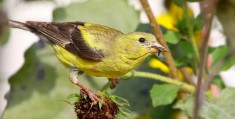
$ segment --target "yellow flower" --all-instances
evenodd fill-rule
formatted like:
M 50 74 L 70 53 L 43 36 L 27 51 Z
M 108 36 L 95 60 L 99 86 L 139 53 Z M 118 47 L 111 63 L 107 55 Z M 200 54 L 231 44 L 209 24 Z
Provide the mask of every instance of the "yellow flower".
M 157 69 L 159 69 L 164 72 L 164 73 L 169 74 L 169 70 L 170 71 L 167 65 L 166 65 L 160 61 L 156 59 L 153 59 L 147 64 L 151 67 Z
M 157 59 L 152 59 L 148 64 L 150 67 L 161 70 L 163 72 L 166 74 L 169 74 L 170 72 L 170 70 L 168 66 L 159 60 Z M 184 80 L 184 77 L 180 70 L 177 70 L 179 79 L 182 80 Z M 188 67 L 185 67 L 187 73 L 189 74 L 193 74 L 193 72 L 192 68 Z
M 173 18 L 170 14 L 166 13 L 167 14 L 162 14 L 161 16 L 157 18 L 158 23 L 166 28 L 170 30 L 172 30 L 176 32 L 178 32 L 178 30 L 175 26 L 175 22 Z
M 193 74 L 193 69 L 190 67 L 184 67 L 184 68 L 188 74 L 192 76 Z M 185 78 L 180 70 L 178 70 L 178 76 L 180 80 L 185 80 Z
M 160 15 L 157 19 L 157 22 L 161 25 L 170 30 L 172 30 L 176 32 L 178 32 L 178 28 L 177 30 L 176 26 L 180 20 L 182 20 L 184 16 L 184 10 L 180 7 L 176 5 L 173 3 L 171 3 L 169 9 L 167 13 L 164 13 Z M 192 10 L 188 8 L 188 11 L 187 11 L 189 15 L 189 16 L 193 16 L 193 14 Z

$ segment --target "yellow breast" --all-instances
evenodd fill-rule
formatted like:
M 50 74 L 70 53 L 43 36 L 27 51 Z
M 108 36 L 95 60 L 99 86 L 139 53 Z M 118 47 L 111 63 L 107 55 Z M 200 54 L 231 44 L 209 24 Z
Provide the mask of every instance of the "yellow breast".
M 127 73 L 139 64 L 141 62 L 131 61 L 125 58 L 127 57 L 121 56 L 116 57 L 116 56 L 105 58 L 101 61 L 96 61 L 86 60 L 79 57 L 69 52 L 63 48 L 57 45 L 52 45 L 52 46 L 54 50 L 55 54 L 60 61 L 68 68 L 75 67 L 87 74 L 90 75 L 94 76 L 111 78 L 115 77 L 119 77 Z

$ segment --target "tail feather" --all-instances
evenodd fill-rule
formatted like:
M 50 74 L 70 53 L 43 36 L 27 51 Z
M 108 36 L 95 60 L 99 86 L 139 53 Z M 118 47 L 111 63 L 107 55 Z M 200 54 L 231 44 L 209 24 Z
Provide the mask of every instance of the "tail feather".
M 8 20 L 8 26 L 12 27 L 13 28 L 17 28 L 28 31 L 31 31 L 31 29 L 24 23 L 16 21 L 10 20 Z
M 17 28 L 29 31 L 31 30 L 26 24 L 21 22 L 10 20 L 8 19 L 6 14 L 4 13 L 3 9 L 0 8 L 0 32 L 3 31 L 3 28 L 8 26 L 13 28 Z

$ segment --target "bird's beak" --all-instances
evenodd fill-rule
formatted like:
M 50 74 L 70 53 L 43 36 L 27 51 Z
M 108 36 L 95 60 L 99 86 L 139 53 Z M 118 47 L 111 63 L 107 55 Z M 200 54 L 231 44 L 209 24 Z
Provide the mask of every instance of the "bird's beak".
M 152 53 L 158 53 L 158 57 L 159 56 L 161 52 L 167 52 L 166 48 L 159 44 L 159 43 L 156 42 L 154 43 L 150 46 L 149 46 L 151 54 Z

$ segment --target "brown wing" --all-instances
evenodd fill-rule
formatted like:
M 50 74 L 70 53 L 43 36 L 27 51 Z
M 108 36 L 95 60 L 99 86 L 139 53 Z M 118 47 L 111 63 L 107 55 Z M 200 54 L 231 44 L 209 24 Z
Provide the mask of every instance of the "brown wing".
M 26 25 L 32 29 L 31 31 L 39 35 L 41 35 L 45 37 L 50 43 L 59 45 L 64 48 L 70 52 L 79 56 L 80 57 L 85 59 L 97 61 L 102 60 L 102 59 L 104 56 L 102 52 L 97 50 L 94 48 L 89 47 L 89 45 L 87 45 L 82 37 L 80 30 L 79 31 L 78 26 L 84 26 L 84 23 L 82 22 L 75 22 L 59 23 L 49 22 L 51 23 L 45 22 L 35 22 L 30 21 L 26 22 Z

